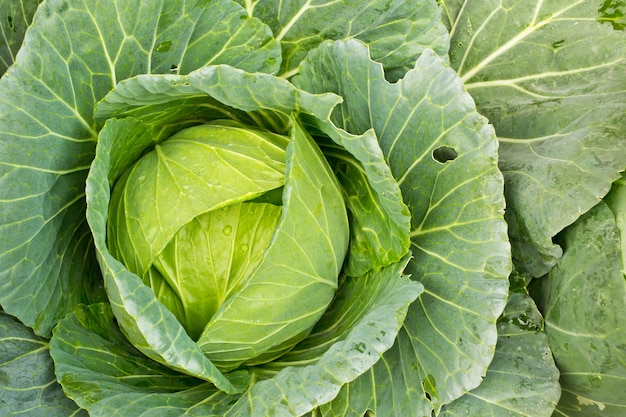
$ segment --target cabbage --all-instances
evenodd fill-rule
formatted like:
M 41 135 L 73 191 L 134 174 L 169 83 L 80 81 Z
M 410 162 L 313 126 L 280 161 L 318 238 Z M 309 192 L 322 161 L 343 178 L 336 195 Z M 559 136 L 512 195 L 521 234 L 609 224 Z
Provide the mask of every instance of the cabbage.
M 113 0 L 108 2 L 0 0 L 0 409 L 11 415 L 98 416 L 481 416 L 620 415 L 626 403 L 620 389 L 624 380 L 624 192 L 625 65 L 624 6 L 616 0 L 539 1 L 391 0 L 343 1 L 311 0 Z

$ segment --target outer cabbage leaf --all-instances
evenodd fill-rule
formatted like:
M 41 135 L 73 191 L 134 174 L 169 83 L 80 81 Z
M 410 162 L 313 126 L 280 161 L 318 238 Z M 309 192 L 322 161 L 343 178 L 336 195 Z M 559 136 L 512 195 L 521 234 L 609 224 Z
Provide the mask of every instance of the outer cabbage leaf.
M 157 129 L 160 140 L 183 127 L 200 123 L 207 120 L 222 119 L 231 119 L 242 124 L 263 127 L 278 133 L 287 134 L 292 126 L 291 113 L 295 110 L 302 111 L 320 118 L 326 118 L 333 108 L 341 99 L 334 94 L 314 95 L 297 89 L 286 80 L 262 73 L 250 73 L 225 65 L 217 65 L 204 67 L 187 75 L 140 75 L 120 82 L 96 107 L 95 115 L 97 119 L 102 120 L 132 116 Z
M 605 198 L 604 200 L 615 216 L 616 224 L 620 234 L 622 259 L 622 272 L 626 277 L 626 170 L 620 179 L 614 183 L 610 192 Z
M 475 110 L 474 104 L 453 71 L 431 52 L 425 52 L 418 60 L 415 68 L 396 84 L 389 84 L 385 79 L 381 65 L 370 60 L 365 46 L 356 41 L 324 43 L 308 56 L 294 82 L 305 90 L 318 93 L 331 91 L 345 98 L 328 119 L 319 124 L 319 129 L 330 132 L 344 130 L 356 135 L 373 129 L 412 215 L 411 246 L 414 256 L 406 271 L 425 286 L 425 292 L 411 307 L 396 343 L 368 373 L 343 388 L 337 399 L 321 409 L 325 415 L 361 416 L 368 410 L 387 415 L 428 415 L 478 385 L 492 358 L 497 339 L 496 320 L 504 309 L 510 269 L 509 248 L 503 216 L 502 177 L 497 168 L 497 143 L 492 129 Z
M 81 417 L 88 415 L 85 411 L 80 409 L 75 403 L 65 396 L 61 386 L 57 382 L 53 369 L 53 364 L 49 352 L 48 340 L 37 336 L 16 319 L 0 311 L 0 408 L 4 416 L 45 417 L 66 417 L 70 416 Z
M 25 32 L 31 22 L 40 0 L 0 0 L 0 76 L 12 65 L 21 46 Z
M 322 318 L 310 336 L 283 357 L 252 372 L 261 378 L 287 366 L 270 379 L 263 380 L 252 387 L 248 395 L 244 396 L 226 416 L 235 417 L 245 415 L 260 416 L 289 416 L 302 415 L 333 399 L 342 387 L 368 370 L 393 343 L 395 337 L 406 316 L 407 308 L 423 290 L 422 286 L 402 275 L 408 258 L 389 267 L 370 272 L 365 276 L 355 278 L 347 277 L 340 288 L 334 303 Z
M 470 2 L 466 0 L 439 0 L 438 2 L 442 10 L 442 20 L 444 24 L 447 28 L 449 32 L 454 32 L 452 25 L 453 26 L 460 12 L 463 7 L 468 5 Z
M 339 291 L 337 303 L 326 312 L 317 329 L 283 362 L 284 370 L 276 361 L 271 368 L 255 368 L 254 372 L 261 381 L 255 384 L 243 395 L 230 395 L 216 390 L 211 384 L 176 373 L 148 359 L 131 345 L 120 331 L 108 304 L 81 307 L 60 322 L 51 342 L 51 350 L 60 380 L 68 395 L 89 411 L 91 416 L 110 417 L 136 415 L 158 409 L 159 415 L 172 416 L 184 415 L 209 417 L 236 416 L 291 416 L 304 413 L 335 396 L 341 385 L 368 369 L 393 342 L 395 334 L 405 318 L 408 305 L 418 296 L 422 289 L 420 285 L 401 275 L 406 261 L 357 279 L 348 278 Z M 237 384 L 246 384 L 248 380 L 245 374 L 236 372 L 228 376 Z M 355 294 L 358 294 L 359 303 L 354 303 Z
M 608 206 L 603 201 L 583 216 L 558 237 L 564 248 L 564 254 L 552 271 L 533 286 L 532 292 L 545 318 L 545 329 L 557 365 L 561 372 L 560 382 L 564 392 L 554 415 L 571 417 L 607 416 L 614 417 L 623 416 L 626 410 L 626 321 L 623 312 L 626 305 L 626 277 L 623 264 L 624 234 L 625 228 L 622 199 L 619 203 L 622 207 Z M 624 183 L 611 192 L 624 197 Z M 621 216 L 621 220 L 616 221 L 616 216 Z
M 89 416 L 133 416 L 158 411 L 160 416 L 181 416 L 186 409 L 191 409 L 190 415 L 219 416 L 232 402 L 228 395 L 215 389 L 212 384 L 179 373 L 149 359 L 136 349 L 119 330 L 109 304 L 101 303 L 88 306 L 80 306 L 62 320 L 55 330 L 51 343 L 51 353 L 55 363 L 58 378 L 68 396 L 89 411 Z M 245 384 L 247 380 L 245 373 L 231 378 L 237 383 Z M 213 399 L 210 404 L 205 403 L 207 398 Z
M 184 73 L 206 64 L 228 63 L 253 71 L 275 72 L 280 62 L 280 50 L 269 29 L 256 19 L 248 17 L 242 8 L 229 0 L 216 0 L 209 5 L 198 1 L 133 1 L 90 2 L 63 0 L 51 0 L 42 4 L 36 13 L 17 61 L 0 81 L 0 198 L 3 213 L 0 223 L 0 301 L 7 312 L 16 316 L 28 326 L 33 326 L 37 334 L 48 335 L 56 322 L 76 304 L 88 300 L 94 292 L 91 280 L 99 282 L 89 232 L 84 217 L 85 207 L 84 186 L 88 168 L 94 156 L 97 128 L 92 116 L 95 102 L 102 98 L 118 81 L 142 73 Z M 211 47 L 203 47 L 208 36 Z
M 369 45 L 373 57 L 384 65 L 390 78 L 397 79 L 401 78 L 425 48 L 433 49 L 441 56 L 446 56 L 449 44 L 449 36 L 439 17 L 439 11 L 434 0 L 421 0 L 408 2 L 401 0 L 336 1 L 326 0 L 238 0 L 246 9 L 249 15 L 258 17 L 272 28 L 277 40 L 281 42 L 283 60 L 280 72 L 290 76 L 298 71 L 297 67 L 309 50 L 313 49 L 326 40 L 346 40 L 352 38 L 358 39 Z
M 527 292 L 524 278 L 514 273 L 511 277 L 511 290 L 504 313 L 498 321 L 498 342 L 494 357 L 480 386 L 444 407 L 439 415 L 443 417 L 479 416 L 483 417 L 550 417 L 553 413 L 560 396 L 559 373 L 548 345 L 548 340 L 543 330 L 543 319 L 534 302 Z
M 626 9 L 622 1 L 604 0 L 537 0 L 533 1 L 491 0 L 483 2 L 441 0 L 449 17 L 452 34 L 450 54 L 451 65 L 456 68 L 481 112 L 493 123 L 500 141 L 500 166 L 506 181 L 507 214 L 516 265 L 536 276 L 543 276 L 562 254 L 561 248 L 553 244 L 552 238 L 593 206 L 609 191 L 611 184 L 626 166 L 626 148 L 623 144 L 623 133 L 626 127 L 626 38 L 624 17 Z

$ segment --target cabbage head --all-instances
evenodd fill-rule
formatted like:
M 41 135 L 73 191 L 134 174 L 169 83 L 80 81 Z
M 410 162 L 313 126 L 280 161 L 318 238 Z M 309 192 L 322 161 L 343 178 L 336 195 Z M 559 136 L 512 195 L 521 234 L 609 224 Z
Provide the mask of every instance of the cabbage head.
M 183 129 L 153 148 L 127 169 L 114 186 L 109 212 L 108 237 L 110 251 L 155 292 L 157 299 L 173 313 L 207 356 L 222 369 L 233 369 L 243 363 L 252 365 L 269 361 L 291 348 L 308 334 L 332 300 L 338 285 L 338 277 L 347 248 L 349 235 L 347 214 L 338 182 L 318 147 L 304 133 L 292 139 L 266 130 L 225 121 L 216 121 Z M 293 166 L 293 152 L 306 152 L 301 166 Z

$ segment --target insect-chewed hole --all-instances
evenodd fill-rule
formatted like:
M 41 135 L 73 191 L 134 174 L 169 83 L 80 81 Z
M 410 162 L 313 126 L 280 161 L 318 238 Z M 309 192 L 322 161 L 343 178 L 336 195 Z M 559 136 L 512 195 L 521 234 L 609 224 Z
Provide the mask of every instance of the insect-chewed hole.
M 432 155 L 433 159 L 440 163 L 445 163 L 454 160 L 458 155 L 457 151 L 453 148 L 448 146 L 441 146 L 433 150 Z
M 13 16 L 9 14 L 10 15 L 7 15 L 8 28 L 12 31 L 14 32 L 16 31 L 15 24 Z

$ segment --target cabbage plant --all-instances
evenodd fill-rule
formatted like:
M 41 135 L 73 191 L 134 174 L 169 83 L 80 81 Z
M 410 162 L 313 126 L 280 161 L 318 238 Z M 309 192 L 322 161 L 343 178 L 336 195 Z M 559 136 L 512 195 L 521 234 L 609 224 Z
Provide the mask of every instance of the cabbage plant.
M 624 323 L 616 313 L 624 306 L 624 190 L 620 172 L 626 169 L 623 4 L 609 0 L 475 1 L 395 0 L 339 1 L 311 0 L 135 0 L 100 2 L 73 0 L 0 0 L 0 221 L 0 407 L 11 415 L 48 416 L 482 416 L 619 415 L 626 403 L 620 390 L 624 379 Z

